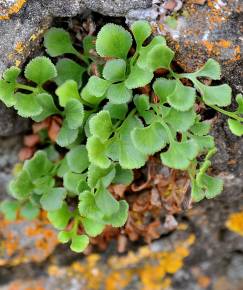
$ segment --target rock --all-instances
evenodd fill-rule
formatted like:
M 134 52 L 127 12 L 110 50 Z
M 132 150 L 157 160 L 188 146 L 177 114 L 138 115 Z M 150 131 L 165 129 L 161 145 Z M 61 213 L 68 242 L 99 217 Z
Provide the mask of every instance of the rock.
M 32 262 L 39 263 L 45 260 L 54 250 L 58 243 L 56 231 L 53 228 L 49 223 L 47 219 L 43 216 L 33 221 L 22 220 L 18 220 L 13 222 L 9 222 L 0 218 L 1 251 L 0 256 L 0 266 L 9 266 L 18 265 L 24 263 L 28 263 Z
M 149 289 L 168 289 L 175 273 L 178 273 L 183 266 L 186 258 L 190 255 L 191 249 L 195 241 L 195 235 L 179 231 L 171 237 L 170 241 L 158 240 L 155 245 L 138 247 L 136 250 L 132 250 L 122 256 L 113 253 L 109 255 L 108 253 L 102 254 L 91 254 L 80 260 L 81 255 L 77 260 L 65 265 L 60 265 L 55 260 L 47 266 L 45 270 L 46 274 L 39 275 L 32 280 L 29 274 L 25 280 L 15 276 L 15 272 L 12 272 L 12 281 L 8 284 L 1 287 L 2 290 L 19 289 L 19 290 L 30 289 L 57 289 L 64 290 L 68 289 L 77 290 L 89 290 L 94 289 L 107 290 L 126 289 L 130 290 Z
M 27 130 L 29 126 L 29 121 L 28 119 L 24 119 L 18 116 L 16 116 L 16 113 L 11 109 L 6 108 L 4 104 L 0 102 L 0 137 L 13 136 Z
M 104 15 L 115 16 L 125 16 L 130 10 L 135 9 L 142 8 L 146 8 L 152 5 L 152 0 L 132 0 L 134 1 L 128 0 L 98 0 L 100 1 L 94 0 L 83 0 L 83 5 L 93 11 L 95 11 Z
M 222 74 L 225 81 L 231 85 L 236 92 L 242 92 L 243 88 L 242 75 L 243 77 L 242 53 L 243 46 L 242 41 L 242 22 L 239 20 L 242 19 L 243 8 L 242 1 L 227 1 L 227 3 L 223 1 L 209 0 L 206 5 L 200 6 L 193 3 L 196 1 L 187 1 L 183 7 L 182 16 L 178 17 L 177 22 L 177 28 L 169 34 L 169 43 L 176 51 L 176 59 L 185 71 L 190 72 L 198 68 L 206 62 L 209 57 L 216 59 L 222 66 Z
M 5 69 L 12 65 L 19 66 L 23 64 L 28 56 L 40 45 L 40 41 L 44 33 L 51 24 L 54 17 L 71 17 L 83 13 L 86 7 L 105 15 L 120 16 L 124 15 L 131 9 L 149 7 L 151 0 L 124 1 L 112 0 L 107 1 L 101 0 L 76 0 L 72 1 L 66 0 L 36 0 L 32 1 L 24 0 L 5 0 L 0 2 L 0 77 Z M 7 126 L 0 126 L 0 136 L 14 135 L 19 132 L 24 131 L 26 127 L 26 123 L 20 122 L 20 119 L 16 119 L 15 115 L 12 110 L 6 110 L 1 104 L 0 111 L 0 124 L 6 124 L 5 119 L 9 120 Z
M 133 1 L 114 1 L 94 0 L 96 1 L 80 0 L 71 1 L 65 0 L 56 0 L 52 1 L 44 0 L 39 1 L 9 0 L 5 0 L 0 6 L 0 75 L 5 68 L 13 64 L 20 65 L 26 58 L 29 54 L 32 48 L 38 46 L 38 40 L 42 37 L 44 32 L 51 24 L 53 17 L 71 17 L 82 13 L 87 8 L 105 15 L 116 16 L 124 16 L 129 10 L 139 8 L 146 8 L 151 4 L 151 0 Z
M 18 153 L 22 145 L 22 139 L 19 135 L 14 137 L 8 138 L 0 138 L 0 201 L 6 197 L 7 193 L 7 185 L 10 180 L 12 176 L 11 172 L 14 166 L 18 161 Z

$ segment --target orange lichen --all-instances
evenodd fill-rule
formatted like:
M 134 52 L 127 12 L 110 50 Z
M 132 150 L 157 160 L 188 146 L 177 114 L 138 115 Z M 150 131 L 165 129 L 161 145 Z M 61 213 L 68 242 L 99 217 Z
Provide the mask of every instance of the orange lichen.
M 17 281 L 12 282 L 6 289 L 9 290 L 45 290 L 45 289 L 41 280 L 29 281 L 15 280 Z M 5 287 L 3 288 L 5 289 Z
M 24 47 L 23 43 L 21 42 L 17 42 L 15 47 L 15 51 L 18 53 L 21 53 L 23 51 Z
M 57 239 L 57 235 L 55 231 L 51 229 L 48 223 L 48 220 L 43 218 L 31 222 L 27 222 L 19 218 L 17 221 L 12 222 L 0 219 L 0 226 L 1 230 L 0 233 L 2 237 L 0 245 L 1 250 L 0 257 L 0 265 L 17 265 L 21 263 L 30 262 L 41 262 L 50 255 L 55 248 L 58 243 Z M 26 248 L 22 246 L 21 241 L 25 239 L 30 240 L 30 246 Z M 14 230 L 17 228 L 21 228 L 21 232 Z
M 9 7 L 6 13 L 7 14 L 1 15 L 0 16 L 0 20 L 7 20 L 9 19 L 11 15 L 18 13 L 23 6 L 26 2 L 26 0 L 17 0 L 13 5 Z
M 243 236 L 243 211 L 241 212 L 233 213 L 231 214 L 226 222 L 226 225 L 228 229 L 238 234 Z
M 148 246 L 144 246 L 135 252 L 131 251 L 127 254 L 122 256 L 112 256 L 105 262 L 98 254 L 92 254 L 88 256 L 82 261 L 75 262 L 68 268 L 53 265 L 48 268 L 48 272 L 51 280 L 52 276 L 58 279 L 65 279 L 65 275 L 69 277 L 69 279 L 76 279 L 78 284 L 83 285 L 84 289 L 95 290 L 101 289 L 112 290 L 121 290 L 130 286 L 134 279 L 138 281 L 139 286 L 141 290 L 158 290 L 167 289 L 170 287 L 172 279 L 172 275 L 181 269 L 183 265 L 184 258 L 190 254 L 189 248 L 195 241 L 195 235 L 191 235 L 184 239 L 177 239 L 170 245 L 166 246 L 166 249 L 158 251 L 154 251 Z
M 128 285 L 131 280 L 131 274 L 129 271 L 125 271 L 121 273 L 117 271 L 113 271 L 108 277 L 105 282 L 105 289 L 108 290 L 120 290 L 124 289 Z
M 201 288 L 208 288 L 211 283 L 211 281 L 210 277 L 209 277 L 205 275 L 200 275 L 197 280 L 197 281 Z
M 184 231 L 188 229 L 188 225 L 185 223 L 179 223 L 177 227 L 177 231 L 178 230 Z
M 228 48 L 232 45 L 232 41 L 227 40 L 223 39 L 219 40 L 217 44 L 219 44 L 217 45 L 223 48 Z
M 21 62 L 20 60 L 16 60 L 15 62 L 15 66 L 18 67 L 20 66 Z

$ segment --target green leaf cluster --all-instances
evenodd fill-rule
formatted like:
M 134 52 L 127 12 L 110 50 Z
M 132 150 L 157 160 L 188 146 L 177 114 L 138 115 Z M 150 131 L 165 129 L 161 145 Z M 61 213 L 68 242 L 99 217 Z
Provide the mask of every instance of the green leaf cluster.
M 219 80 L 221 73 L 219 64 L 211 58 L 198 71 L 191 73 L 178 73 L 173 70 L 174 53 L 167 45 L 163 36 L 152 37 L 152 29 L 147 21 L 137 21 L 132 24 L 130 32 L 121 26 L 110 23 L 103 26 L 96 37 L 88 36 L 83 39 L 81 51 L 77 48 L 68 32 L 59 28 L 51 28 L 44 37 L 44 45 L 50 57 L 59 57 L 56 61 L 44 56 L 34 58 L 27 65 L 24 71 L 25 82 L 19 82 L 20 69 L 13 67 L 6 70 L 0 82 L 0 100 L 10 107 L 14 107 L 20 116 L 29 117 L 38 122 L 55 115 L 61 118 L 62 124 L 52 151 L 58 152 L 55 158 L 51 158 L 48 150 L 38 150 L 31 159 L 26 161 L 18 174 L 10 183 L 9 192 L 17 200 L 7 200 L 2 203 L 0 209 L 10 221 L 19 214 L 27 218 L 35 218 L 41 209 L 47 211 L 50 222 L 59 230 L 59 240 L 64 243 L 71 242 L 71 249 L 79 253 L 89 245 L 89 238 L 101 234 L 106 226 L 120 227 L 125 224 L 128 214 L 128 205 L 126 201 L 115 198 L 109 191 L 110 184 L 122 184 L 129 185 L 133 180 L 133 170 L 144 166 L 150 155 L 158 154 L 163 164 L 171 168 L 187 171 L 191 179 L 192 197 L 194 201 L 214 197 L 222 191 L 223 183 L 219 178 L 208 175 L 207 171 L 211 164 L 210 159 L 215 152 L 214 138 L 209 135 L 211 125 L 196 112 L 196 104 L 202 103 L 228 116 L 228 124 L 231 131 L 238 136 L 243 135 L 243 99 L 241 94 L 236 97 L 238 107 L 233 113 L 221 108 L 231 104 L 231 88 L 226 84 L 209 86 L 205 84 L 204 79 Z M 149 85 L 152 93 L 140 94 L 138 89 Z M 156 72 L 162 68 L 166 73 L 163 78 L 155 78 Z M 92 69 L 94 65 L 98 68 L 95 73 Z M 153 102 L 155 95 L 159 102 Z

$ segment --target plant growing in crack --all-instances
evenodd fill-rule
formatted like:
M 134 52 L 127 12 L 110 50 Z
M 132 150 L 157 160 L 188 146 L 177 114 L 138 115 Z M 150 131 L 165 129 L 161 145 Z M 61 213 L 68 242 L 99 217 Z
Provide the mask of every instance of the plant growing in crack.
M 202 119 L 196 110 L 196 103 L 202 103 L 229 117 L 228 124 L 231 131 L 238 136 L 243 135 L 243 97 L 239 94 L 236 98 L 238 107 L 234 113 L 221 108 L 231 104 L 231 88 L 226 84 L 214 86 L 206 86 L 203 79 L 220 80 L 220 65 L 214 59 L 209 59 L 204 66 L 194 73 L 178 73 L 173 70 L 174 53 L 166 44 L 165 39 L 161 36 L 151 37 L 151 26 L 145 21 L 137 21 L 131 27 L 132 34 L 117 24 L 107 24 L 101 28 L 96 39 L 92 36 L 84 37 L 82 54 L 75 49 L 67 32 L 59 28 L 51 28 L 45 35 L 44 44 L 47 54 L 53 57 L 66 56 L 58 59 L 55 66 L 50 59 L 44 56 L 36 57 L 27 64 L 24 75 L 27 80 L 24 84 L 19 81 L 20 69 L 13 67 L 6 70 L 0 83 L 0 99 L 6 106 L 15 108 L 20 116 L 32 118 L 37 123 L 51 116 L 59 116 L 63 122 L 56 139 L 55 154 L 47 148 L 37 151 L 31 159 L 24 162 L 9 186 L 9 193 L 17 200 L 6 200 L 1 205 L 1 209 L 8 219 L 14 219 L 17 213 L 26 218 L 32 219 L 38 215 L 40 209 L 47 211 L 50 222 L 59 230 L 59 240 L 64 243 L 71 241 L 71 250 L 81 253 L 89 243 L 89 238 L 101 234 L 107 224 L 118 228 L 125 224 L 128 214 L 128 203 L 124 200 L 116 200 L 108 190 L 109 184 L 130 184 L 133 180 L 133 170 L 144 166 L 149 156 L 159 153 L 162 163 L 171 168 L 188 171 L 191 181 L 191 196 L 194 201 L 216 197 L 223 190 L 223 181 L 217 177 L 212 177 L 207 173 L 211 163 L 210 159 L 216 151 L 214 138 L 209 135 L 210 124 Z M 149 85 L 152 89 L 152 93 L 140 94 L 138 89 Z M 164 77 L 156 78 L 155 73 L 162 69 L 165 71 Z M 92 64 L 96 64 L 97 74 L 92 73 Z M 136 48 L 134 53 L 130 53 L 134 39 Z M 55 91 L 47 84 L 54 83 L 56 87 Z M 66 57 L 74 54 L 74 60 Z M 97 54 L 89 52 L 95 49 Z

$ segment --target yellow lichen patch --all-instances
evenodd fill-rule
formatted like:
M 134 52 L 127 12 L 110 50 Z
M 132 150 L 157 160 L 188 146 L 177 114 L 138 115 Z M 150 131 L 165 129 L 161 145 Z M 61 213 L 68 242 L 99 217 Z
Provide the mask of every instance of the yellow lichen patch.
M 47 28 L 48 30 L 48 24 L 44 24 L 46 25 L 44 26 L 35 33 L 30 36 L 29 41 L 36 41 L 34 40 L 38 39 L 43 36 L 43 35 L 46 30 Z
M 201 288 L 208 288 L 211 282 L 211 278 L 205 275 L 200 275 L 197 280 L 197 281 Z
M 7 287 L 4 287 L 4 289 L 9 290 L 45 290 L 47 289 L 43 286 L 43 282 L 40 278 L 40 280 L 30 280 L 25 281 L 21 280 L 17 280 L 12 282 Z
M 0 246 L 0 265 L 17 265 L 21 263 L 32 262 L 40 262 L 46 259 L 53 251 L 58 243 L 56 231 L 52 229 L 48 222 L 44 217 L 40 216 L 39 220 L 35 220 L 30 222 L 20 219 L 16 221 L 11 222 L 0 218 L 0 233 L 1 237 Z
M 21 61 L 17 59 L 15 62 L 15 66 L 18 67 L 20 66 L 21 62 Z
M 130 272 L 128 271 L 118 272 L 120 271 L 115 271 L 111 273 L 105 281 L 105 289 L 108 290 L 121 290 L 125 288 L 130 282 L 132 277 Z
M 176 239 L 172 242 L 164 245 L 161 249 L 154 249 L 149 246 L 144 246 L 139 248 L 138 251 L 130 251 L 128 254 L 121 256 L 114 255 L 105 260 L 99 254 L 92 254 L 88 256 L 81 261 L 75 262 L 69 267 L 58 267 L 56 264 L 49 267 L 48 272 L 50 279 L 54 278 L 58 280 L 65 279 L 65 275 L 68 280 L 75 280 L 77 284 L 82 285 L 82 289 L 93 290 L 103 289 L 110 290 L 121 290 L 131 286 L 135 280 L 138 288 L 133 289 L 146 290 L 161 290 L 168 289 L 172 282 L 173 275 L 183 267 L 185 257 L 187 257 L 190 253 L 190 247 L 195 241 L 195 235 L 190 235 L 183 239 L 179 236 L 180 238 Z M 184 232 L 182 236 L 186 236 Z
M 17 42 L 16 47 L 15 45 L 15 50 L 17 53 L 21 53 L 23 51 L 24 47 L 23 43 L 21 42 Z
M 188 225 L 185 223 L 179 223 L 177 227 L 177 230 L 186 231 L 188 229 Z
M 7 57 L 11 62 L 13 64 L 17 67 L 19 67 L 26 59 L 26 58 L 28 55 L 32 46 L 32 42 L 38 40 L 43 37 L 43 35 L 48 28 L 48 24 L 50 23 L 46 23 L 40 28 L 25 41 L 24 42 L 22 41 L 16 40 L 13 51 L 7 55 Z
M 17 0 L 13 5 L 8 8 L 6 13 L 4 15 L 0 15 L 0 20 L 7 20 L 9 19 L 11 15 L 18 13 L 23 6 L 26 2 L 26 0 Z
M 238 234 L 243 236 L 243 211 L 241 212 L 233 213 L 231 214 L 226 222 L 226 225 L 228 229 Z

